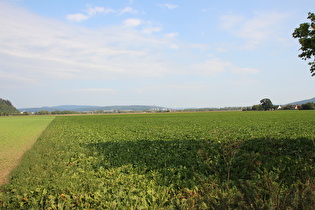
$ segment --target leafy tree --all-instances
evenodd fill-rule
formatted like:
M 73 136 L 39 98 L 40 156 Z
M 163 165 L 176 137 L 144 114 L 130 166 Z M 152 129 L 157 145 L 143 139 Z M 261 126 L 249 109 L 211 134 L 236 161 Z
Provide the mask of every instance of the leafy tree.
M 50 113 L 48 111 L 42 110 L 35 113 L 37 115 L 49 115 Z
M 310 19 L 312 23 L 304 23 L 300 24 L 300 27 L 296 28 L 292 35 L 294 38 L 298 38 L 299 43 L 301 44 L 301 48 L 299 49 L 303 52 L 297 56 L 301 57 L 304 60 L 311 59 L 313 55 L 314 58 L 315 56 L 315 14 L 310 12 L 308 14 L 308 19 Z M 310 71 L 312 74 L 312 76 L 315 76 L 315 59 L 314 61 L 307 63 L 311 66 Z
M 292 105 L 288 104 L 288 105 L 283 106 L 283 110 L 288 110 L 292 109 Z
M 304 110 L 314 110 L 315 108 L 314 103 L 310 102 L 309 102 L 305 104 L 300 105 L 302 106 L 300 107 Z
M 252 109 L 252 107 L 246 107 L 242 108 L 242 111 L 251 111 Z
M 253 105 L 252 108 L 253 111 L 258 111 L 263 110 L 262 106 L 260 105 Z
M 260 101 L 260 105 L 262 106 L 262 109 L 266 111 L 266 110 L 270 110 L 273 109 L 273 105 L 270 99 L 269 98 L 265 98 Z

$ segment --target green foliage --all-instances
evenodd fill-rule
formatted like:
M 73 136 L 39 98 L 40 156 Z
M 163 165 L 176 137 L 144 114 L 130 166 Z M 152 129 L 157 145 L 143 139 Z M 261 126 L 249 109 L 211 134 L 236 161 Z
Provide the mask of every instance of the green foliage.
M 262 111 L 263 109 L 262 105 L 253 105 L 252 108 L 253 111 Z
M 37 115 L 49 115 L 50 113 L 48 111 L 42 110 L 35 113 Z
M 289 110 L 292 109 L 292 105 L 289 104 L 289 105 L 282 106 L 284 107 L 281 109 L 285 110 Z
M 294 38 L 298 38 L 299 43 L 301 44 L 301 48 L 299 49 L 303 52 L 298 56 L 300 57 L 304 60 L 310 59 L 315 56 L 315 14 L 310 12 L 308 14 L 308 19 L 312 22 L 310 23 L 301 23 L 299 27 L 295 29 L 292 35 Z M 315 74 L 315 61 L 314 61 L 307 63 L 311 66 L 310 70 L 313 77 Z
M 82 114 L 79 112 L 65 110 L 63 111 L 58 111 L 58 110 L 50 112 L 45 110 L 40 110 L 42 111 L 35 112 L 35 115 L 59 115 L 74 114 Z
M 315 107 L 314 103 L 308 102 L 310 103 L 302 104 L 301 107 L 303 110 L 314 110 L 315 108 Z
M 49 113 L 53 115 L 57 115 L 72 114 L 77 114 L 80 112 L 71 111 L 63 110 L 65 111 L 61 111 L 55 110 L 57 111 L 53 111 Z
M 5 100 L 0 98 L 0 116 L 5 116 L 15 114 L 19 114 L 19 112 L 12 104 L 9 100 Z
M 261 104 L 262 109 L 266 111 L 266 110 L 270 110 L 274 108 L 274 107 L 270 99 L 269 98 L 265 98 L 260 101 L 260 106 Z
M 243 111 L 251 111 L 249 110 L 256 111 L 260 111 L 275 110 L 277 107 L 274 106 L 269 98 L 265 98 L 261 100 L 260 99 L 260 104 L 256 105 L 253 105 L 251 108 L 243 109 Z
M 90 116 L 61 116 L 56 118 L 45 131 L 30 151 L 25 154 L 20 165 L 12 174 L 10 183 L 2 187 L 2 196 L 0 206 L 6 209 L 207 209 L 294 209 L 300 208 L 309 209 L 315 206 L 315 166 L 314 145 L 315 133 L 313 126 L 315 122 L 315 111 L 291 112 L 232 112 L 186 113 L 112 115 Z

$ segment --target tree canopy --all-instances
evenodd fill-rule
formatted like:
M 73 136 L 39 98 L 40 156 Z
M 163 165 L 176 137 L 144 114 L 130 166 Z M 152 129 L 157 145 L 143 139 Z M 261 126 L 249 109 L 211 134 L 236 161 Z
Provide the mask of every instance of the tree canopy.
M 294 38 L 298 38 L 299 43 L 301 44 L 301 48 L 299 49 L 303 52 L 302 53 L 298 55 L 298 56 L 304 60 L 310 59 L 315 56 L 315 14 L 310 12 L 308 14 L 308 19 L 310 19 L 311 23 L 301 23 L 299 27 L 295 29 L 292 35 Z M 312 76 L 315 76 L 315 60 L 308 63 L 311 66 L 310 71 L 312 74 Z
M 260 105 L 262 106 L 263 110 L 269 110 L 273 109 L 273 105 L 270 99 L 269 98 L 265 98 L 260 101 Z
M 305 104 L 300 105 L 302 106 L 300 107 L 304 110 L 314 110 L 315 108 L 314 103 L 310 102 L 309 102 Z

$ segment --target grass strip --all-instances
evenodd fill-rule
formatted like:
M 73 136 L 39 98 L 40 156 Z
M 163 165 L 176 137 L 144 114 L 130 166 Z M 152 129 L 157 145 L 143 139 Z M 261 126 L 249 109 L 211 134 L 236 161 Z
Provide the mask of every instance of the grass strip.
M 36 140 L 49 124 L 55 117 L 53 116 L 23 116 L 15 117 L 0 117 L 0 180 L 0 186 L 8 181 L 8 175 L 13 168 L 16 167 L 21 157 L 26 150 L 30 149 Z

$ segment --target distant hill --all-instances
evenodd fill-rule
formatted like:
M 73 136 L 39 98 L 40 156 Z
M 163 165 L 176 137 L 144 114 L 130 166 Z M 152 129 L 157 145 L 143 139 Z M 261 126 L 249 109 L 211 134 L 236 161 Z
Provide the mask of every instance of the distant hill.
M 19 109 L 22 113 L 23 111 L 30 112 L 49 111 L 49 112 L 56 111 L 75 111 L 79 112 L 90 111 L 95 111 L 102 110 L 111 111 L 115 110 L 128 111 L 126 110 L 135 111 L 146 111 L 156 109 L 162 110 L 168 108 L 156 106 L 137 105 L 121 106 L 91 106 L 71 105 L 63 105 L 61 106 L 44 107 L 32 108 L 19 108 Z
M 7 115 L 18 114 L 20 113 L 12 104 L 9 100 L 5 100 L 0 98 L 0 116 L 3 115 Z
M 287 105 L 303 104 L 305 104 L 309 102 L 315 103 L 315 97 L 310 99 L 304 100 L 293 102 L 286 104 Z

